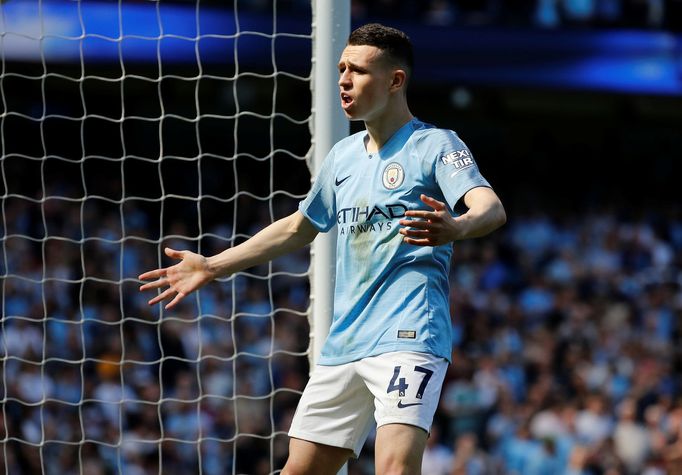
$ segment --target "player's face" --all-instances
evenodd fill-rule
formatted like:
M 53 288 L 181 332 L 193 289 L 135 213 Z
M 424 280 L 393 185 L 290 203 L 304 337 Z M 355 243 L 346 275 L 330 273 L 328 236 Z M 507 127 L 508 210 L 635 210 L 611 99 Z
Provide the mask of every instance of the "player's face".
M 338 65 L 339 73 L 339 81 L 341 105 L 344 112 L 349 119 L 369 121 L 380 117 L 388 101 L 393 69 L 381 57 L 381 51 L 376 47 L 364 45 L 358 46 L 352 45 L 346 47 L 343 52 Z

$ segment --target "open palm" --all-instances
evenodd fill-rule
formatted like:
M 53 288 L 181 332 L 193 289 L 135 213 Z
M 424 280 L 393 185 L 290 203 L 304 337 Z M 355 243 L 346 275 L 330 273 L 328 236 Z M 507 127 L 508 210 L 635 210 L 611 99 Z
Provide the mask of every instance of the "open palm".
M 158 279 L 140 286 L 140 291 L 163 288 L 168 285 L 168 288 L 155 297 L 149 300 L 148 304 L 152 305 L 172 298 L 165 308 L 169 309 L 175 306 L 188 295 L 212 280 L 214 276 L 210 271 L 205 256 L 189 251 L 178 251 L 167 247 L 164 252 L 168 257 L 181 260 L 175 265 L 146 272 L 139 276 L 140 280 Z

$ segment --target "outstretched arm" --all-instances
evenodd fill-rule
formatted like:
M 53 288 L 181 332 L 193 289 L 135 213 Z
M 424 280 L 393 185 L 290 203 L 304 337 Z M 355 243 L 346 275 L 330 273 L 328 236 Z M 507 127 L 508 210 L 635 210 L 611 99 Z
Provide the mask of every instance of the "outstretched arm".
M 140 291 L 169 287 L 149 301 L 150 306 L 164 300 L 172 299 L 166 306 L 166 310 L 174 307 L 186 296 L 216 278 L 226 276 L 271 260 L 304 246 L 312 241 L 318 232 L 300 211 L 296 212 L 271 224 L 243 243 L 208 258 L 190 251 L 178 251 L 166 247 L 165 255 L 181 261 L 175 265 L 146 272 L 138 276 L 142 280 L 158 279 L 140 286 Z
M 425 195 L 421 195 L 420 199 L 434 211 L 412 210 L 406 212 L 406 218 L 399 222 L 403 227 L 398 231 L 404 236 L 403 241 L 409 244 L 424 246 L 437 246 L 453 241 L 484 236 L 506 223 L 506 215 L 503 205 L 493 190 L 487 187 L 477 187 L 468 191 L 463 198 L 468 211 L 458 217 L 454 217 L 449 213 L 446 204 Z

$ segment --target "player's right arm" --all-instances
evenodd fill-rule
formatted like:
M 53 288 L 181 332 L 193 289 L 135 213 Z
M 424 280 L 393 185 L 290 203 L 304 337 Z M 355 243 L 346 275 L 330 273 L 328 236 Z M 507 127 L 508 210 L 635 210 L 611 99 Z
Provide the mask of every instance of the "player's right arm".
M 170 309 L 176 305 L 186 296 L 211 281 L 274 259 L 306 245 L 314 239 L 318 231 L 300 211 L 296 212 L 271 224 L 243 243 L 210 257 L 206 257 L 190 251 L 180 251 L 166 248 L 165 252 L 167 256 L 181 261 L 175 265 L 146 272 L 138 276 L 142 280 L 157 279 L 141 286 L 140 291 L 169 287 L 148 302 L 151 305 L 171 299 L 165 309 Z

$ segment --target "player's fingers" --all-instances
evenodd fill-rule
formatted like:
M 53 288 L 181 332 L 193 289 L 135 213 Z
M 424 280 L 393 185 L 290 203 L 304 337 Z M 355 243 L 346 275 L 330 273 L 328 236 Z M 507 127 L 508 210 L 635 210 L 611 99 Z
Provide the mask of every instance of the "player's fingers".
M 142 280 L 157 279 L 166 275 L 167 269 L 163 268 L 159 269 L 158 269 L 146 272 L 140 275 L 139 275 L 138 279 Z
M 418 230 L 406 229 L 404 228 L 399 230 L 400 234 L 404 235 L 405 236 L 417 238 L 424 238 L 431 235 L 430 231 L 426 230 Z
M 434 209 L 438 211 L 445 209 L 445 203 L 439 201 L 429 196 L 422 194 L 421 193 L 420 198 L 425 204 L 426 204 Z
M 166 255 L 174 259 L 182 259 L 184 256 L 184 251 L 180 251 L 172 249 L 173 248 L 166 247 L 164 250 Z
M 422 221 L 402 220 L 401 219 L 400 224 L 406 228 L 422 229 L 430 229 L 433 227 L 432 223 L 431 223 L 427 221 Z M 400 228 L 403 229 L 405 228 Z
M 162 299 L 160 295 L 153 298 L 148 301 L 148 305 L 152 306 L 161 301 Z
M 401 228 L 397 231 L 401 234 L 405 236 L 416 234 L 421 234 L 430 233 L 431 231 L 432 230 L 425 226 L 406 226 L 408 227 Z
M 155 281 L 146 283 L 139 288 L 140 291 L 144 291 L 147 290 L 160 288 L 166 285 L 168 285 L 168 281 L 164 278 L 160 278 L 160 279 Z
M 436 213 L 432 211 L 420 210 L 410 210 L 405 212 L 405 216 L 409 217 L 413 217 L 425 219 L 431 219 L 431 220 L 439 218 L 437 214 Z
M 407 237 L 404 237 L 403 240 L 405 243 L 418 246 L 431 246 L 432 244 L 430 239 L 424 239 L 426 238 L 419 239 Z
M 187 295 L 182 292 L 178 292 L 174 299 L 165 306 L 166 311 L 167 310 L 171 309 L 175 306 Z
M 149 300 L 148 304 L 153 305 L 164 300 L 165 300 L 170 297 L 177 292 L 176 291 L 173 287 L 167 289 L 163 292 L 150 300 Z

